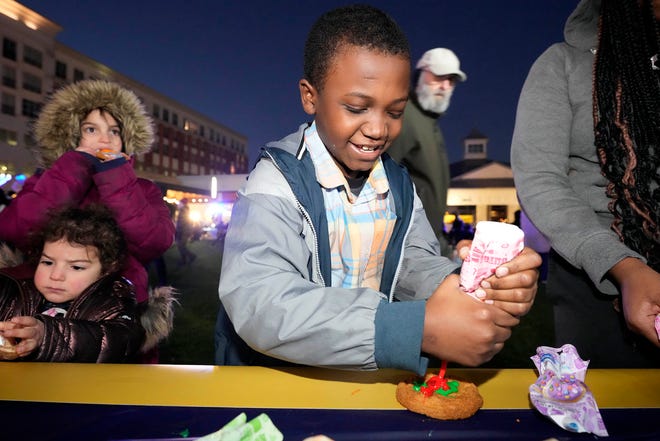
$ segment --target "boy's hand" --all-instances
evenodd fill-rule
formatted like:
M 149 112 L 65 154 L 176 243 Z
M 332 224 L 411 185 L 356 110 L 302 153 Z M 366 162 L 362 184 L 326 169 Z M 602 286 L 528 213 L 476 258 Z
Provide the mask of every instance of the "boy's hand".
M 503 348 L 505 342 L 511 335 L 511 328 L 519 323 L 519 318 L 498 307 L 476 300 L 460 289 L 459 284 L 460 278 L 456 275 L 449 275 L 438 287 L 431 297 L 427 300 L 422 345 L 423 351 L 444 360 L 456 362 L 466 366 L 476 366 L 488 361 Z
M 521 317 L 528 313 L 532 306 L 535 298 L 539 273 L 538 268 L 542 262 L 540 255 L 530 248 L 526 247 L 518 256 L 497 268 L 495 274 L 481 282 L 480 286 L 486 293 L 484 300 L 491 303 L 516 317 Z
M 4 331 L 4 336 L 12 337 L 21 340 L 15 347 L 19 357 L 23 357 L 28 355 L 38 347 L 42 343 L 44 336 L 44 326 L 42 322 L 34 317 L 26 316 L 13 317 L 9 322 L 3 322 L 12 327 L 7 326 Z

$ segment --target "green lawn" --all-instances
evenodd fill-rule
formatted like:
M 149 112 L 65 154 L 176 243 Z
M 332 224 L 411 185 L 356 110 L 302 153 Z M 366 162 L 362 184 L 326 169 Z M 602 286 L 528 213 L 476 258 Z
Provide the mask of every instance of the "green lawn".
M 535 365 L 529 358 L 536 353 L 537 346 L 554 346 L 554 330 L 552 318 L 552 307 L 545 295 L 545 284 L 540 284 L 534 304 L 529 314 L 523 317 L 520 324 L 513 329 L 511 338 L 507 341 L 503 350 L 499 353 L 488 363 L 482 367 L 512 368 L 531 368 Z
M 168 272 L 169 283 L 179 290 L 179 304 L 176 308 L 174 329 L 169 339 L 160 346 L 160 362 L 170 364 L 213 364 L 214 356 L 213 332 L 219 303 L 217 291 L 222 255 L 220 245 L 204 240 L 192 242 L 189 248 L 199 256 L 189 267 L 177 268 L 178 252 L 174 245 L 165 255 Z M 551 308 L 544 295 L 544 286 L 541 284 L 533 310 L 521 320 L 521 324 L 514 329 L 512 336 L 498 356 L 482 367 L 533 368 L 530 357 L 535 354 L 536 347 L 540 345 L 553 345 L 552 313 Z M 155 275 L 153 269 L 149 274 L 153 281 Z
M 168 282 L 179 291 L 178 299 L 179 303 L 175 308 L 174 330 L 168 339 L 160 346 L 160 362 L 170 364 L 204 364 L 209 365 L 214 363 L 214 351 L 213 334 L 219 302 L 217 290 L 221 264 L 221 253 L 220 246 L 211 241 L 204 240 L 191 242 L 189 247 L 198 257 L 191 265 L 177 268 L 177 263 L 179 256 L 175 245 L 164 254 L 168 273 Z M 154 279 L 156 273 L 152 270 L 149 278 Z

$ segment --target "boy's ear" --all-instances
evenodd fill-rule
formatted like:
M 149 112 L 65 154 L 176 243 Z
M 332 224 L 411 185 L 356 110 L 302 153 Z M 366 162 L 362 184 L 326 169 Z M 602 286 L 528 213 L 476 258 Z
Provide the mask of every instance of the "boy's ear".
M 308 114 L 313 116 L 316 112 L 315 102 L 316 103 L 317 92 L 313 85 L 311 85 L 307 79 L 301 79 L 299 83 L 299 87 L 301 99 L 303 110 Z

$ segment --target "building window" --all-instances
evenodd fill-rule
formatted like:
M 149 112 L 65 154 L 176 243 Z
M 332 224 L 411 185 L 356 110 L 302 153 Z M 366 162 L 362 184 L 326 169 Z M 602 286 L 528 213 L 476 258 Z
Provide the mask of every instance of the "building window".
M 7 87 L 14 88 L 16 87 L 16 73 L 14 69 L 7 66 L 3 66 L 2 75 L 2 84 Z
M 153 104 L 152 109 L 152 116 L 156 118 L 160 119 L 160 106 L 157 104 Z
M 66 63 L 56 60 L 55 69 L 55 76 L 58 78 L 66 80 L 67 76 L 67 67 Z
M 502 222 L 506 222 L 508 218 L 507 214 L 508 212 L 508 207 L 505 205 L 492 205 L 494 206 L 489 206 L 488 211 L 488 220 L 491 221 Z
M 10 94 L 3 93 L 2 96 L 2 101 L 1 112 L 8 115 L 15 116 L 15 97 L 12 95 L 8 95 Z
M 4 129 L 0 128 L 0 142 L 3 142 L 12 146 L 16 146 L 17 144 L 17 133 L 14 131 Z
M 17 57 L 17 45 L 15 41 L 7 38 L 3 38 L 3 57 L 9 59 L 16 61 Z
M 41 78 L 23 71 L 23 89 L 40 94 L 42 90 Z
M 22 115 L 27 117 L 36 118 L 40 112 L 41 104 L 27 99 L 22 99 Z
M 73 78 L 74 82 L 82 81 L 84 78 L 84 74 L 81 70 L 77 69 L 74 69 Z
M 36 147 L 36 143 L 31 134 L 27 133 L 26 132 L 23 136 L 23 146 L 29 149 L 34 149 L 32 148 Z
M 479 154 L 484 152 L 484 145 L 482 144 L 469 144 L 468 147 L 468 153 L 475 154 Z
M 169 122 L 169 110 L 167 109 L 163 109 L 162 116 L 163 121 L 168 122 Z
M 172 113 L 172 124 L 176 126 L 178 126 L 178 114 L 176 113 Z
M 41 68 L 42 66 L 42 52 L 29 46 L 25 45 L 23 52 L 23 61 L 36 67 Z
M 466 224 L 474 225 L 476 217 L 476 206 L 448 206 L 444 217 L 444 221 L 447 229 L 451 229 L 451 225 L 457 215 L 459 216 L 462 221 Z

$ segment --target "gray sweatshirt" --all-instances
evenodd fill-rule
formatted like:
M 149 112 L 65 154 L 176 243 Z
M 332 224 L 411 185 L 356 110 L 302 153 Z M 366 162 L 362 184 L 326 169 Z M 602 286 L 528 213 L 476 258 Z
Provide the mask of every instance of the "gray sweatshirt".
M 602 176 L 594 140 L 592 106 L 592 72 L 597 44 L 597 25 L 600 0 L 582 0 L 568 19 L 564 31 L 565 42 L 552 45 L 533 64 L 522 90 L 518 106 L 511 151 L 511 160 L 516 188 L 523 209 L 534 224 L 551 242 L 552 248 L 576 267 L 584 270 L 599 289 L 605 294 L 617 294 L 616 287 L 604 276 L 614 265 L 626 257 L 643 258 L 621 242 L 616 234 L 610 227 L 613 217 L 608 208 L 609 199 L 606 195 L 607 180 Z

